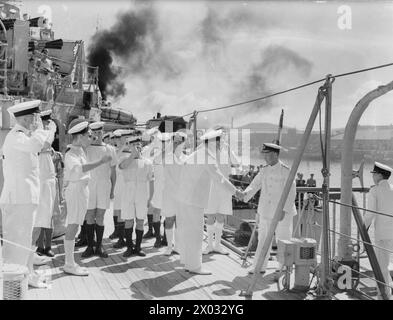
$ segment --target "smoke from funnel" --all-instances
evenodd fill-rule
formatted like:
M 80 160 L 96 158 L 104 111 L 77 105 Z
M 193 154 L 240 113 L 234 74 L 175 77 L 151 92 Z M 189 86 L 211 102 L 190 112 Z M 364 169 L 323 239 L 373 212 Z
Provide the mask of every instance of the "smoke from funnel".
M 120 79 L 121 73 L 119 69 L 112 65 L 114 58 L 118 60 L 120 64 L 124 64 L 130 69 L 125 71 L 131 73 L 140 73 L 143 69 L 144 65 L 149 62 L 151 55 L 149 48 L 146 43 L 148 40 L 152 44 L 153 48 L 159 46 L 160 41 L 155 32 L 157 25 L 154 11 L 151 6 L 143 6 L 137 10 L 132 10 L 118 15 L 116 23 L 108 30 L 103 30 L 96 33 L 93 37 L 90 45 L 88 49 L 89 54 L 87 58 L 90 66 L 99 66 L 99 87 L 105 99 L 108 95 L 115 97 L 122 96 L 126 93 L 124 84 Z
M 99 84 L 104 96 L 115 98 L 115 103 L 133 112 L 140 122 L 153 118 L 159 111 L 163 115 L 183 115 L 193 111 L 230 104 L 259 97 L 287 87 L 310 75 L 313 66 L 307 59 L 283 44 L 274 44 L 269 38 L 268 30 L 275 27 L 273 17 L 264 11 L 262 5 L 255 9 L 253 4 L 246 7 L 235 2 L 224 6 L 217 3 L 191 2 L 184 4 L 177 2 L 155 1 L 146 5 L 136 2 L 135 8 L 118 16 L 118 19 L 110 29 L 99 32 L 95 35 L 89 48 L 89 63 L 100 67 Z M 268 108 L 272 106 L 270 100 L 257 102 L 251 105 L 206 114 L 211 124 L 228 122 L 233 115 L 241 117 L 247 114 L 259 112 L 261 106 Z M 128 67 L 121 72 L 115 68 L 114 63 Z

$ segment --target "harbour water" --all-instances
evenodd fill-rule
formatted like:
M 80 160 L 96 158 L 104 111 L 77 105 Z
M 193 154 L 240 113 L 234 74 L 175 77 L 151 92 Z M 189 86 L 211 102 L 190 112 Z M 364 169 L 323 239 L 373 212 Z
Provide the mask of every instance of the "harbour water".
M 311 160 L 309 161 L 305 160 L 301 162 L 297 171 L 303 173 L 303 179 L 307 181 L 311 173 L 314 173 L 314 178 L 316 181 L 318 187 L 322 187 L 323 177 L 321 172 L 322 168 L 322 162 L 320 161 Z M 341 183 L 341 162 L 331 162 L 330 167 L 330 187 L 339 187 Z M 363 172 L 364 186 L 369 187 L 374 184 L 372 180 L 372 176 L 370 172 L 373 167 L 373 163 L 366 162 L 364 165 L 364 174 Z M 266 163 L 262 157 L 260 158 L 251 158 L 251 165 L 263 165 Z M 359 179 L 353 179 L 353 187 L 360 187 L 360 183 Z M 283 162 L 289 166 L 292 166 L 293 160 L 291 159 L 284 159 Z M 354 170 L 358 170 L 360 166 L 360 162 L 356 162 L 352 165 Z

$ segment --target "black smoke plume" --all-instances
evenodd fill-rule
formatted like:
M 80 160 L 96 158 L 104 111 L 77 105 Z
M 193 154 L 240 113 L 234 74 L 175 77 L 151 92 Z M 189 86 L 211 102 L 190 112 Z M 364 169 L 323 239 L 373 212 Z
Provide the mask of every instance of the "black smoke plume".
M 286 47 L 279 45 L 271 45 L 261 52 L 260 60 L 251 67 L 250 71 L 244 80 L 238 85 L 239 91 L 236 95 L 242 97 L 242 100 L 247 100 L 272 94 L 279 89 L 271 87 L 271 83 L 274 83 L 276 78 L 292 78 L 297 76 L 304 79 L 310 75 L 313 66 L 311 62 L 294 51 Z M 247 107 L 250 112 L 256 111 L 263 106 L 267 108 L 272 107 L 268 98 L 267 100 L 260 100 L 252 103 Z M 288 86 L 294 83 L 289 82 Z M 278 88 L 281 90 L 284 88 Z
M 155 13 L 150 4 L 139 9 L 126 12 L 118 15 L 116 23 L 108 30 L 103 30 L 98 32 L 93 36 L 92 41 L 88 49 L 88 62 L 90 66 L 99 66 L 99 82 L 98 84 L 104 99 L 108 96 L 117 97 L 124 96 L 126 91 L 124 84 L 119 76 L 124 72 L 136 74 L 142 72 L 144 67 L 152 57 L 154 52 L 160 45 L 160 39 L 156 32 L 157 26 Z M 115 61 L 124 66 L 128 69 L 120 69 L 112 64 Z M 145 45 L 148 40 L 149 46 Z

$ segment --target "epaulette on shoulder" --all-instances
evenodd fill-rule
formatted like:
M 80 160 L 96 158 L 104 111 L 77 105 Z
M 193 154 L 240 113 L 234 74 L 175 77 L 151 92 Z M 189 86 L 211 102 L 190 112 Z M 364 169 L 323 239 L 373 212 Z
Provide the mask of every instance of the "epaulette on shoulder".
M 281 163 L 281 166 L 289 170 L 290 169 L 289 166 L 283 163 Z

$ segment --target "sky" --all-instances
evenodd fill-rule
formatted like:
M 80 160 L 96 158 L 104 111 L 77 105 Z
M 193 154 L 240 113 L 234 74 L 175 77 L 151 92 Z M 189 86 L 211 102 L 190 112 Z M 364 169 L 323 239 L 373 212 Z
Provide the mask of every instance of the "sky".
M 159 112 L 163 114 L 182 115 L 192 111 L 223 106 L 255 98 L 323 78 L 328 74 L 336 74 L 393 62 L 393 1 L 375 2 L 319 2 L 296 1 L 289 2 L 247 1 L 152 1 L 40 1 L 30 0 L 21 2 L 21 11 L 36 17 L 45 10 L 50 13 L 56 38 L 84 40 L 87 50 L 96 31 L 110 30 L 119 20 L 119 15 L 129 12 L 135 13 L 135 17 L 143 18 L 148 12 L 152 18 L 138 39 L 140 46 L 127 55 L 113 56 L 115 65 L 125 67 L 118 79 L 125 86 L 125 95 L 111 98 L 113 105 L 130 110 L 141 123 Z M 285 112 L 284 125 L 304 129 L 316 97 L 320 83 L 309 87 L 260 102 L 222 111 L 200 114 L 199 125 L 207 127 L 217 123 L 228 124 L 233 116 L 235 127 L 252 122 L 277 122 L 282 108 Z M 354 106 L 367 92 L 393 80 L 393 66 L 378 70 L 338 79 L 333 83 L 332 106 L 332 128 L 344 127 Z M 370 125 L 393 125 L 393 93 L 389 93 L 372 103 L 362 117 L 360 123 Z M 344 13 L 348 14 L 350 8 L 350 20 L 344 20 Z M 343 29 L 343 21 L 347 28 Z

